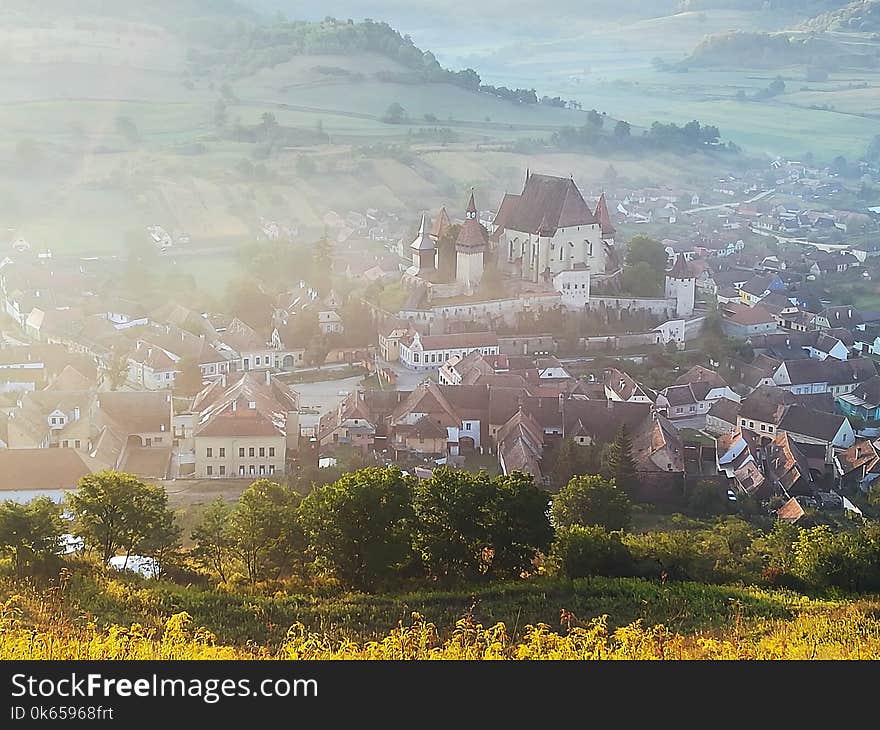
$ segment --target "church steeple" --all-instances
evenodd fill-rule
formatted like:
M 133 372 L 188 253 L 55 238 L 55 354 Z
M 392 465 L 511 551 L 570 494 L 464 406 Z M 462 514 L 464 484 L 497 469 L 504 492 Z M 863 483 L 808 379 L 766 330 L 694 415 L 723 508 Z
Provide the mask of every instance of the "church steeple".
M 469 201 L 466 210 L 466 219 L 477 219 L 477 209 L 475 203 L 474 193 L 472 189 L 471 191 Z

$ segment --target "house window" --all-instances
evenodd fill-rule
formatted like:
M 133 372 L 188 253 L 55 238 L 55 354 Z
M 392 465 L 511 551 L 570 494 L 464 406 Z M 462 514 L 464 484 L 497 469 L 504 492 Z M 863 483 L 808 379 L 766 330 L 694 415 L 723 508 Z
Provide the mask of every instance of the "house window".
M 256 366 L 260 366 L 261 364 L 261 357 L 259 356 L 258 355 L 255 359 L 255 364 Z
M 211 458 L 213 455 L 213 449 L 210 447 L 209 446 L 206 450 L 206 457 Z
M 414 353 L 412 354 L 413 358 L 413 362 L 417 363 L 420 362 L 420 357 L 419 353 Z
M 244 457 L 245 455 L 245 448 L 241 447 L 239 449 L 239 457 Z
M 62 445 L 64 449 L 69 447 L 69 442 L 68 440 L 64 440 Z
M 763 424 L 761 424 L 760 429 L 761 431 L 765 431 L 766 429 L 765 425 Z
M 260 447 L 259 450 L 259 456 L 261 457 L 265 457 L 265 447 Z
M 225 447 L 220 447 L 219 450 L 219 457 L 221 458 L 225 458 L 226 454 L 225 453 Z
M 224 477 L 226 473 L 226 469 L 225 465 L 220 465 L 219 470 L 219 475 Z
M 79 440 L 75 440 L 75 448 L 77 449 L 81 448 L 81 441 Z
M 269 447 L 269 456 L 270 458 L 275 456 L 275 447 Z
M 256 471 L 255 469 L 255 465 L 251 464 L 248 468 L 248 471 L 250 475 L 254 475 Z
M 749 427 L 752 428 L 754 427 L 754 423 L 753 421 L 749 421 Z
M 244 476 L 245 474 L 245 467 L 244 465 L 240 465 L 239 468 L 239 475 Z
M 465 426 L 466 430 L 470 430 L 472 429 L 472 425 L 469 421 Z
M 274 474 L 275 470 L 275 465 L 270 464 L 268 468 L 269 472 L 270 475 Z
M 213 467 L 209 465 L 207 468 L 206 472 L 208 476 L 212 476 L 213 474 Z
M 161 436 L 155 436 L 153 440 L 154 444 L 162 443 L 163 440 Z
M 259 464 L 259 474 L 261 475 L 265 475 L 266 471 L 266 469 L 265 465 L 261 464 L 260 466 Z

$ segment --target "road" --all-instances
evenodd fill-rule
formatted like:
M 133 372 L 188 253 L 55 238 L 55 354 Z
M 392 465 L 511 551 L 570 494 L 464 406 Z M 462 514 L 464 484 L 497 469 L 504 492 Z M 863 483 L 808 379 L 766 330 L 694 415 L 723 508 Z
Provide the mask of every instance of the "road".
M 356 390 L 362 379 L 362 376 L 354 376 L 349 378 L 305 383 L 292 384 L 291 387 L 300 394 L 300 401 L 301 407 L 316 408 L 323 414 L 337 407 L 345 397 L 345 393 Z
M 845 244 L 831 244 L 815 242 L 807 239 L 781 235 L 772 231 L 753 228 L 749 230 L 759 235 L 775 238 L 778 243 L 792 243 L 802 245 L 808 245 L 827 252 L 839 251 L 849 249 L 849 245 Z
M 702 206 L 683 211 L 682 214 L 691 214 L 706 211 L 717 210 L 725 208 L 734 208 L 740 205 L 753 203 L 774 194 L 777 191 L 773 188 L 762 192 L 745 201 L 724 203 L 711 206 Z

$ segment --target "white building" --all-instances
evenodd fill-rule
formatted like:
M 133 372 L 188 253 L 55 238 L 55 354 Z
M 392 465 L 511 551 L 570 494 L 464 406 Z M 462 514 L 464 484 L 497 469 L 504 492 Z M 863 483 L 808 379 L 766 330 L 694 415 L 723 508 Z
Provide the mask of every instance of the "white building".
M 461 227 L 455 246 L 456 254 L 456 281 L 464 287 L 465 292 L 469 294 L 473 292 L 479 284 L 482 278 L 484 267 L 484 255 L 488 247 L 488 234 L 479 221 L 473 193 L 472 191 L 467 208 L 465 220 Z
M 557 273 L 553 278 L 554 289 L 561 294 L 562 303 L 566 308 L 576 310 L 583 310 L 590 298 L 590 272 L 584 264 L 577 264 L 573 268 Z
M 497 259 L 500 268 L 510 274 L 532 282 L 549 281 L 560 272 L 582 265 L 591 273 L 604 273 L 608 270 L 616 270 L 618 264 L 614 244 L 614 231 L 603 194 L 594 211 L 589 207 L 572 179 L 527 173 L 525 184 L 520 195 L 505 194 L 492 226 L 494 236 L 497 240 Z
M 401 340 L 399 344 L 399 359 L 407 367 L 414 370 L 434 370 L 454 356 L 463 357 L 472 352 L 478 351 L 486 355 L 494 355 L 500 353 L 497 335 L 491 332 L 470 333 L 424 336 L 416 332 L 410 337 Z
M 689 317 L 694 311 L 695 298 L 696 278 L 690 266 L 684 256 L 679 255 L 672 267 L 665 275 L 665 298 L 676 298 L 676 316 L 681 317 Z

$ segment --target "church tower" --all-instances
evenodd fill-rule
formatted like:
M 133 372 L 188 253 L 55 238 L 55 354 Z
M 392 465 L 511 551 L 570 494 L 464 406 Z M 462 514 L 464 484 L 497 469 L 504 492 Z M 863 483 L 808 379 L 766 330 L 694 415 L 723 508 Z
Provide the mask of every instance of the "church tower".
M 456 241 L 456 281 L 462 285 L 467 293 L 472 293 L 479 284 L 482 277 L 484 264 L 484 257 L 488 244 L 488 234 L 479 221 L 473 192 L 471 192 L 465 218 Z
M 435 246 L 434 241 L 431 236 L 427 234 L 425 216 L 422 215 L 420 227 L 417 236 L 410 246 L 413 264 L 408 273 L 418 276 L 423 276 L 431 273 L 436 270 L 435 261 Z
M 665 275 L 665 298 L 676 298 L 676 316 L 681 317 L 688 317 L 693 314 L 695 302 L 695 286 L 696 278 L 688 262 L 683 254 L 678 254 L 673 266 Z

